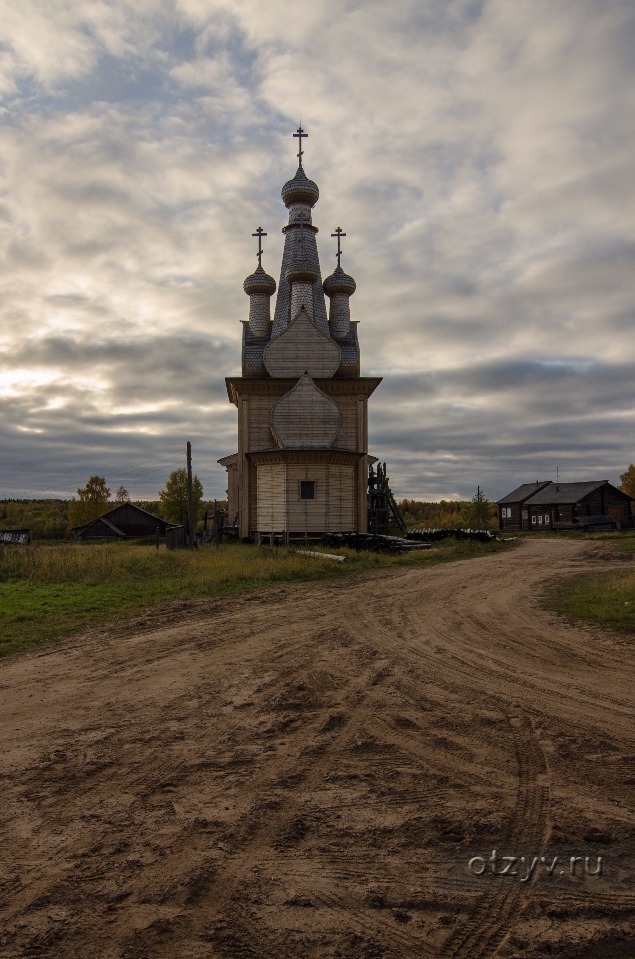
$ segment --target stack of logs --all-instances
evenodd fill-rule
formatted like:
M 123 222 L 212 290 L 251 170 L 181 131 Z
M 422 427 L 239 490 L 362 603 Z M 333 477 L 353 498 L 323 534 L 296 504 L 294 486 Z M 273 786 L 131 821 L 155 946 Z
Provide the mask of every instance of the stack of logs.
M 430 542 L 402 538 L 374 533 L 326 533 L 322 539 L 323 545 L 331 547 L 345 547 L 357 550 L 364 550 L 376 552 L 401 553 L 430 548 Z
M 412 541 L 432 543 L 437 542 L 449 537 L 454 537 L 459 541 L 474 541 L 484 543 L 488 543 L 493 542 L 497 538 L 495 534 L 488 530 L 480 530 L 439 528 L 437 529 L 417 529 L 410 531 L 406 534 L 407 539 Z

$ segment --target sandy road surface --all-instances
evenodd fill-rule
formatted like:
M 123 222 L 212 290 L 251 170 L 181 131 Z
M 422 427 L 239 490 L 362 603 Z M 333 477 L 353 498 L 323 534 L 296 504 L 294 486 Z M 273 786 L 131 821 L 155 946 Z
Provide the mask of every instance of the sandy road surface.
M 126 628 L 87 632 L 46 652 L 0 663 L 1 830 L 0 956 L 15 957 L 246 959 L 372 959 L 545 956 L 617 959 L 635 954 L 627 933 L 635 908 L 633 642 L 616 635 L 571 627 L 536 608 L 536 588 L 558 576 L 619 563 L 599 544 L 541 539 L 504 554 L 427 569 L 400 570 L 337 583 L 284 586 L 220 601 L 183 604 L 132 622 Z

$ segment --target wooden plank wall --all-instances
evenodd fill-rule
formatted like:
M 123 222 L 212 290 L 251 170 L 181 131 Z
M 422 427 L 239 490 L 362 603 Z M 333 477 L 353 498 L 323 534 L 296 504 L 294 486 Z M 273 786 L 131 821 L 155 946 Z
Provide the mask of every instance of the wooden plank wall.
M 357 397 L 354 395 L 346 395 L 338 396 L 337 400 L 340 406 L 342 417 L 342 423 L 333 445 L 337 448 L 358 451 L 357 419 Z
M 272 448 L 275 444 L 270 427 L 270 416 L 271 408 L 278 398 L 271 395 L 251 395 L 249 399 L 250 416 L 249 421 L 249 427 L 248 452 Z
M 233 464 L 227 467 L 227 475 L 228 513 L 229 523 L 233 524 L 235 518 L 239 508 L 238 470 L 237 464 Z
M 286 464 L 280 464 L 262 465 L 257 468 L 257 492 L 258 500 L 256 525 L 258 530 L 265 531 L 282 531 L 286 529 L 287 503 Z
M 305 466 L 299 465 L 289 465 L 287 469 L 287 512 L 288 530 L 292 532 L 317 532 L 351 530 L 355 529 L 355 490 L 354 467 L 350 466 L 309 464 Z M 303 479 L 315 481 L 315 500 L 300 500 L 300 483 Z
M 248 397 L 249 411 L 249 433 L 247 451 L 270 449 L 276 445 L 270 429 L 270 419 L 271 409 L 279 397 L 268 395 L 253 395 Z M 332 446 L 339 449 L 357 450 L 359 442 L 357 416 L 357 397 L 353 395 L 341 395 L 334 398 L 340 407 L 342 422 Z
M 275 445 L 270 426 L 271 409 L 279 397 L 273 396 L 250 396 L 248 400 L 249 406 L 249 436 L 247 450 L 251 452 L 270 449 Z M 337 449 L 348 450 L 357 450 L 359 444 L 357 416 L 357 396 L 344 395 L 337 397 L 336 401 L 340 408 L 342 416 L 342 423 L 333 444 Z
M 333 532 L 355 530 L 356 526 L 355 467 L 351 466 L 331 465 L 328 468 L 329 493 L 328 510 L 328 530 Z

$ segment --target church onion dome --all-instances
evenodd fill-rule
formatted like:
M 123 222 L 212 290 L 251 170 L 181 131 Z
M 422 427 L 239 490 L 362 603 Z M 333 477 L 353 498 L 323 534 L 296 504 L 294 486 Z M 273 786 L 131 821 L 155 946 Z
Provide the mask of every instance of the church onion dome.
M 282 188 L 281 194 L 284 204 L 288 208 L 295 204 L 305 204 L 313 207 L 319 198 L 319 190 L 316 184 L 305 175 L 303 168 L 300 165 L 294 178 L 286 182 Z
M 296 282 L 304 282 L 312 284 L 318 279 L 318 270 L 310 263 L 308 259 L 303 259 L 295 258 L 291 263 L 285 274 L 285 278 L 289 284 Z
M 244 280 L 243 287 L 246 294 L 251 295 L 256 294 L 272 296 L 276 290 L 276 283 L 273 277 L 266 273 L 260 263 L 255 272 L 249 276 Z
M 330 297 L 341 295 L 350 296 L 356 291 L 356 284 L 354 279 L 343 271 L 339 265 L 333 273 L 324 280 L 323 285 L 324 293 Z

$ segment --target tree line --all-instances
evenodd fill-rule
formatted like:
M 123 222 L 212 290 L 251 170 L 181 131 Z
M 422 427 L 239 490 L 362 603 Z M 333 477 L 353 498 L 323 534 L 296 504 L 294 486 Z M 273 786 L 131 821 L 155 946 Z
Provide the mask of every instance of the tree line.
M 91 476 L 85 485 L 77 489 L 77 496 L 69 500 L 49 499 L 0 499 L 0 529 L 31 529 L 34 540 L 55 540 L 71 538 L 73 527 L 85 525 L 121 503 L 130 502 L 170 522 L 182 523 L 187 511 L 187 474 L 185 469 L 173 470 L 155 501 L 130 500 L 127 490 L 121 486 L 116 490 L 113 499 L 105 478 L 97 475 Z M 398 504 L 408 528 L 488 528 L 497 526 L 497 506 L 487 500 L 480 488 L 471 501 L 447 500 L 432 502 L 404 499 Z M 203 488 L 197 476 L 193 476 L 194 521 L 199 526 L 206 511 L 212 512 L 214 503 L 203 499 Z M 631 464 L 620 477 L 622 490 L 635 499 L 635 464 Z M 218 508 L 226 508 L 226 502 L 218 502 Z
M 33 540 L 55 540 L 71 538 L 73 528 L 86 525 L 118 505 L 130 502 L 170 522 L 178 524 L 182 523 L 187 513 L 187 473 L 185 469 L 173 470 L 156 501 L 131 500 L 125 487 L 120 486 L 112 497 L 105 478 L 96 474 L 90 477 L 85 486 L 77 488 L 77 496 L 68 500 L 46 499 L 10 499 L 0 500 L 0 529 L 31 529 Z M 193 476 L 193 508 L 195 526 L 201 523 L 206 511 L 211 514 L 215 503 L 203 500 L 203 488 L 198 476 Z M 218 508 L 226 507 L 226 502 L 217 502 Z
M 402 500 L 398 505 L 408 528 L 435 528 L 458 529 L 464 528 L 481 529 L 496 527 L 498 522 L 497 506 L 486 499 L 482 491 L 477 493 L 472 501 L 452 500 L 442 500 L 438 502 L 427 502 L 408 499 Z

